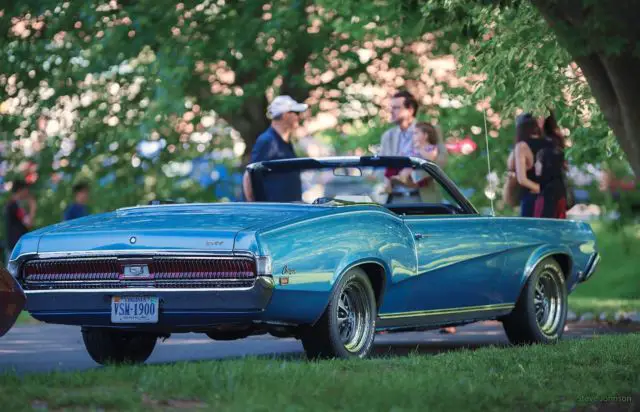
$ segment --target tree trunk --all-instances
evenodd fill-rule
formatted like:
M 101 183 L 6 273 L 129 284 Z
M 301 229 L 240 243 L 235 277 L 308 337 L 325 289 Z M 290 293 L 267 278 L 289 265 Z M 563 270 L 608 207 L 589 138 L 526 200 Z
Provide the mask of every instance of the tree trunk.
M 230 113 L 227 115 L 222 115 L 224 119 L 239 133 L 246 145 L 245 151 L 242 157 L 242 165 L 244 166 L 249 163 L 251 151 L 259 135 L 269 127 L 270 123 L 266 116 L 266 110 L 268 106 L 267 97 L 263 96 L 250 97 L 245 99 L 240 110 L 234 113 Z
M 543 0 L 532 0 L 533 4 L 541 13 L 557 36 L 559 41 L 565 45 L 582 70 L 596 100 L 623 150 L 636 176 L 640 178 L 640 75 L 640 59 L 636 52 L 636 45 L 640 43 L 640 31 L 636 23 L 640 10 L 640 6 L 636 0 L 619 0 L 615 4 L 602 1 L 596 2 L 587 8 L 586 2 L 574 0 L 557 1 Z M 624 39 L 626 44 L 615 54 L 610 50 L 604 50 L 602 38 L 615 40 Z M 603 27 L 596 27 L 590 24 L 595 16 L 601 18 L 606 16 L 607 20 L 601 22 Z M 580 42 L 575 42 L 576 38 L 582 40 L 582 47 L 586 46 L 586 52 L 578 49 Z
M 304 78 L 306 64 L 313 50 L 312 45 L 312 40 L 306 30 L 306 22 L 308 18 L 306 8 L 312 4 L 312 0 L 306 0 L 296 3 L 296 29 L 290 34 L 297 38 L 293 48 L 288 51 L 290 62 L 283 76 L 283 82 L 277 94 L 289 95 L 297 101 L 305 101 L 309 96 L 309 87 Z M 270 125 L 270 121 L 266 118 L 266 111 L 269 103 L 265 95 L 245 98 L 240 111 L 223 115 L 226 121 L 239 132 L 246 145 L 245 153 L 242 158 L 243 166 L 249 163 L 252 149 L 259 135 Z M 237 76 L 236 81 L 238 85 L 252 84 L 258 75 L 256 71 L 250 70 L 246 72 L 236 72 Z

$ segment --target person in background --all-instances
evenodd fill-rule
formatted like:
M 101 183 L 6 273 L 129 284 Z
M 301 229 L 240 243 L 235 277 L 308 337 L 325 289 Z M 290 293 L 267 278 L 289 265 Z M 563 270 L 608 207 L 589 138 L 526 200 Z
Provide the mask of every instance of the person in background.
M 63 220 L 67 221 L 73 219 L 83 217 L 89 215 L 89 211 L 87 205 L 89 198 L 89 194 L 90 188 L 88 184 L 84 182 L 82 182 L 74 185 L 72 189 L 74 198 L 74 202 L 69 205 L 63 212 Z
M 275 97 L 267 109 L 267 117 L 271 119 L 271 126 L 259 136 L 252 150 L 249 163 L 272 160 L 297 158 L 291 140 L 294 133 L 300 124 L 300 114 L 308 110 L 308 105 L 296 101 L 289 96 L 283 95 Z M 302 201 L 302 186 L 299 173 L 271 173 L 264 182 L 265 201 L 279 202 Z M 249 173 L 245 171 L 243 179 L 243 190 L 246 201 L 253 202 L 255 199 Z
M 543 128 L 544 137 L 551 140 L 555 145 L 557 147 L 564 151 L 566 147 L 566 143 L 564 135 L 555 117 L 555 113 L 549 109 L 550 115 L 544 119 Z
M 424 122 L 418 122 L 415 127 L 415 131 L 413 137 L 413 151 L 410 155 L 432 161 L 442 168 L 446 165 L 448 154 L 446 148 L 443 143 L 441 135 L 436 127 L 431 124 Z M 396 175 L 390 178 L 390 182 L 396 183 L 410 188 L 417 189 L 420 202 L 429 203 L 440 203 L 442 200 L 442 195 L 437 185 L 433 183 L 433 179 L 426 171 L 420 170 L 413 170 L 410 168 L 405 168 Z
M 409 91 L 403 90 L 397 92 L 392 96 L 390 109 L 391 121 L 394 125 L 382 134 L 380 144 L 379 156 L 411 156 L 413 147 L 413 135 L 415 131 L 416 119 L 418 108 L 418 103 L 415 97 Z M 401 169 L 394 168 L 387 168 L 384 172 L 384 176 L 380 176 L 385 181 L 383 192 L 387 194 L 386 203 L 414 203 L 419 201 L 419 194 L 417 190 L 397 183 L 397 179 L 393 176 L 397 176 Z
M 403 90 L 394 94 L 391 101 L 391 121 L 396 125 L 388 130 L 381 136 L 381 142 L 379 156 L 416 156 L 417 154 L 414 148 L 414 136 L 417 131 L 417 123 L 416 118 L 418 111 L 418 103 L 416 99 L 410 92 Z M 400 169 L 389 168 L 384 172 L 385 184 L 384 192 L 388 193 L 387 203 L 411 203 L 420 202 L 421 197 L 419 188 L 401 184 L 400 180 L 407 181 L 405 172 L 405 176 L 398 176 Z M 437 151 L 442 162 L 441 167 L 446 163 L 447 150 L 441 141 L 438 145 Z
M 5 259 L 5 263 L 8 263 L 13 249 L 21 237 L 30 230 L 33 226 L 35 215 L 37 209 L 36 200 L 30 192 L 28 184 L 23 180 L 17 180 L 12 183 L 11 195 L 4 209 L 5 219 L 5 236 L 6 240 Z M 20 203 L 26 201 L 28 204 L 28 213 L 21 207 Z
M 516 123 L 516 143 L 513 157 L 509 161 L 515 169 L 515 173 L 520 192 L 520 215 L 523 217 L 534 217 L 536 199 L 541 189 L 535 171 L 534 165 L 538 151 L 551 146 L 550 141 L 542 137 L 542 131 L 538 121 L 534 116 L 528 113 L 517 116 Z
M 392 96 L 391 103 L 391 120 L 394 126 L 386 131 L 381 137 L 380 156 L 410 156 L 413 150 L 413 136 L 415 129 L 418 107 L 418 103 L 415 97 L 409 91 L 399 91 Z
M 536 158 L 535 169 L 535 173 L 540 186 L 541 190 L 536 199 L 534 213 L 534 217 L 564 219 L 566 218 L 566 190 L 563 177 L 564 157 L 564 153 L 557 147 L 549 147 L 538 151 Z
M 539 151 L 536 156 L 535 173 L 540 184 L 541 190 L 537 197 L 534 210 L 534 217 L 563 219 L 566 218 L 567 206 L 567 187 L 566 183 L 565 172 L 568 168 L 565 156 L 565 151 L 566 145 L 564 137 L 560 128 L 556 121 L 554 113 L 550 109 L 550 115 L 544 120 L 543 129 L 544 137 L 549 143 L 548 147 Z

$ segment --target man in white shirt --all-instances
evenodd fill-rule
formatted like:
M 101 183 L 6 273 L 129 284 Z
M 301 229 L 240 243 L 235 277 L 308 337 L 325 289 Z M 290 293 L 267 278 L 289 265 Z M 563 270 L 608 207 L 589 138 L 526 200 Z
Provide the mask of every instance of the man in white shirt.
M 415 128 L 418 105 L 417 101 L 413 95 L 407 91 L 399 91 L 391 98 L 391 120 L 394 126 L 382 134 L 379 156 L 411 156 L 413 147 L 413 135 Z M 420 201 L 418 191 L 409 189 L 400 185 L 394 185 L 391 192 L 388 196 L 387 203 L 417 203 Z M 392 169 L 387 169 L 384 176 L 388 179 L 397 174 L 400 171 Z

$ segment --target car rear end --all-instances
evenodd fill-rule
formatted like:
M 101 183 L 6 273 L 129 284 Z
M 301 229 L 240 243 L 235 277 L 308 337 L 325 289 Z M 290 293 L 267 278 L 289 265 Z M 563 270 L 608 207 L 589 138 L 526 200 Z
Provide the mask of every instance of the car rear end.
M 18 277 L 27 296 L 27 308 L 34 318 L 45 322 L 86 326 L 131 327 L 171 332 L 204 329 L 209 325 L 250 320 L 258 317 L 270 301 L 273 285 L 268 258 L 257 257 L 249 253 L 207 254 L 184 254 L 177 252 L 137 252 L 126 254 L 54 256 L 41 255 L 20 264 Z
M 234 204 L 186 204 L 137 207 L 65 222 L 38 233 L 24 235 L 14 251 L 12 266 L 27 296 L 27 310 L 37 319 L 45 322 L 74 325 L 142 329 L 171 332 L 208 330 L 207 326 L 258 320 L 270 301 L 273 287 L 269 258 L 260 254 L 254 234 L 256 228 L 317 213 L 318 209 L 306 206 Z

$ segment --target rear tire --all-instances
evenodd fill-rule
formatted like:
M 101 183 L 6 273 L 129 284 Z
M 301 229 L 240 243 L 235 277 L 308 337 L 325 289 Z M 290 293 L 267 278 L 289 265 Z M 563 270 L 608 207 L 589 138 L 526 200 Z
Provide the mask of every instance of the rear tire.
M 525 284 L 514 310 L 502 320 L 504 329 L 510 342 L 517 345 L 540 343 L 547 344 L 557 342 L 562 336 L 566 322 L 568 307 L 568 294 L 562 269 L 556 260 L 548 257 L 538 264 Z
M 115 329 L 101 328 L 83 328 L 82 333 L 84 344 L 89 354 L 94 361 L 102 365 L 112 364 L 135 363 L 142 363 L 146 361 L 152 353 L 157 342 L 157 336 L 145 333 L 124 331 Z
M 323 315 L 315 325 L 311 327 L 301 336 L 302 344 L 309 359 L 324 358 L 363 358 L 367 356 L 372 348 L 375 335 L 375 322 L 377 314 L 375 295 L 371 284 L 365 272 L 359 268 L 354 268 L 345 274 L 338 283 Z

